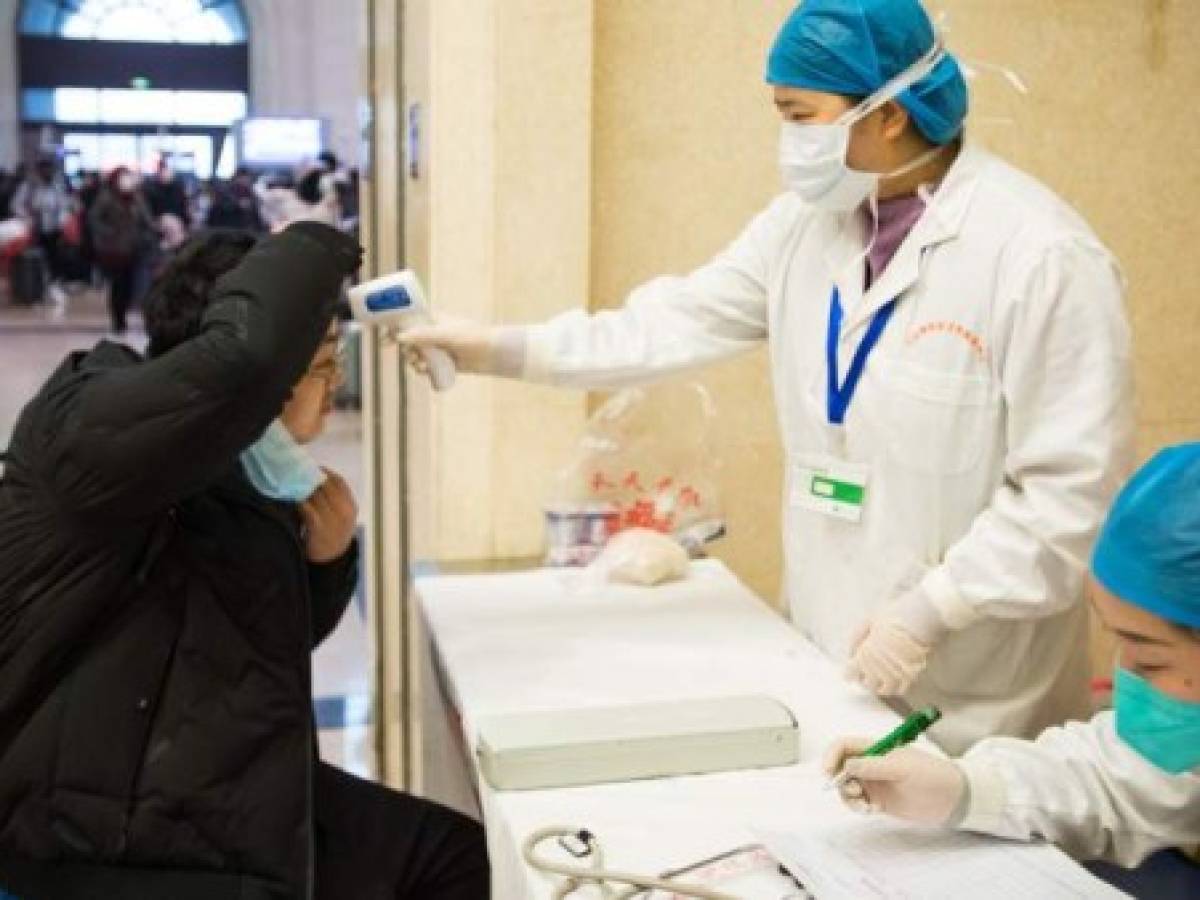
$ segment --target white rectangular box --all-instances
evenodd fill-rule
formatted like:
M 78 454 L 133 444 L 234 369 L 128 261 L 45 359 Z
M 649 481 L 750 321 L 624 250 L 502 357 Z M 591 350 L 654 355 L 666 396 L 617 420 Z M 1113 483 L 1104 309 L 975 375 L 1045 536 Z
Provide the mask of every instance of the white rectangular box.
M 790 765 L 799 761 L 798 729 L 794 715 L 778 701 L 764 696 L 735 697 L 491 716 L 480 720 L 477 749 L 482 770 L 490 785 L 499 790 L 537 789 Z

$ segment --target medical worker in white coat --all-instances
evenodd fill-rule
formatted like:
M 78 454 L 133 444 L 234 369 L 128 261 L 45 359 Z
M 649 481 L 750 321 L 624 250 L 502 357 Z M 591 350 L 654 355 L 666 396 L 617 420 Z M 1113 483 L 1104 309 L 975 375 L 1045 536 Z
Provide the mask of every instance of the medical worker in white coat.
M 1134 866 L 1156 849 L 1200 845 L 1200 443 L 1162 451 L 1141 470 L 1118 497 L 1095 550 L 1093 602 L 1101 620 L 1117 636 L 1118 652 L 1113 711 L 1044 732 L 1035 742 L 1000 737 L 979 742 L 961 761 L 950 761 L 916 749 L 899 750 L 880 758 L 855 757 L 870 741 L 850 740 L 837 745 L 826 757 L 827 770 L 852 775 L 842 794 L 856 809 L 872 808 L 928 825 L 947 825 L 1022 840 L 1045 838 L 1076 856 Z
M 787 468 L 783 515 L 786 595 L 793 623 L 874 693 L 913 705 L 938 704 L 945 716 L 932 734 L 950 751 L 991 735 L 1034 736 L 1046 726 L 1088 713 L 1087 609 L 1082 599 L 1087 553 L 1120 479 L 1130 471 L 1130 339 L 1117 263 L 1083 220 L 1045 186 L 963 139 L 968 92 L 958 62 L 943 48 L 919 0 L 805 0 L 785 23 L 769 56 L 767 78 L 783 120 L 780 159 L 787 188 L 722 254 L 688 276 L 657 279 L 635 291 L 621 310 L 589 315 L 577 309 L 530 328 L 490 327 L 445 321 L 403 336 L 412 355 L 431 347 L 449 351 L 460 370 L 582 388 L 616 388 L 650 381 L 725 359 L 767 343 Z

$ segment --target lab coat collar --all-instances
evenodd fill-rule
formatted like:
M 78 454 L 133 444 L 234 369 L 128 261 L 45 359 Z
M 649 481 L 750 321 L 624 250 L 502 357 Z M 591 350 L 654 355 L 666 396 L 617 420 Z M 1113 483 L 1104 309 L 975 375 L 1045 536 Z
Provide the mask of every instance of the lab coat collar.
M 893 299 L 902 296 L 919 278 L 921 261 L 927 248 L 955 239 L 960 232 L 981 174 L 989 159 L 988 153 L 970 143 L 964 143 L 960 153 L 922 216 L 906 238 L 881 276 L 864 295 L 862 264 L 842 268 L 835 279 L 848 313 L 841 335 L 845 337 L 864 325 L 883 307 Z M 856 212 L 845 216 L 841 231 L 842 239 L 835 242 L 848 259 L 847 245 L 862 248 L 870 237 L 865 231 L 864 218 Z

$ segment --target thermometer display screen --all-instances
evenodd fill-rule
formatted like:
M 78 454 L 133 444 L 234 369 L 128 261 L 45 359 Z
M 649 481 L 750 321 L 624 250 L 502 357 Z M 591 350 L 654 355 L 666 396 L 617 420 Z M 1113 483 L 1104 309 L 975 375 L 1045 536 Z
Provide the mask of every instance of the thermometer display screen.
M 372 313 L 383 313 L 407 310 L 413 306 L 413 301 L 407 290 L 400 285 L 373 292 L 365 298 L 364 304 L 367 310 Z

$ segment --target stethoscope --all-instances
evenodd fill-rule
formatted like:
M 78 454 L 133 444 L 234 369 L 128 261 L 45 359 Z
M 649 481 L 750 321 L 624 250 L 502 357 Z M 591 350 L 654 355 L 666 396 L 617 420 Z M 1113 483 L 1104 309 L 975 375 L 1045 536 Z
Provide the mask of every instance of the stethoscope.
M 660 876 L 653 876 L 606 869 L 602 850 L 596 837 L 589 830 L 560 827 L 547 827 L 534 832 L 523 843 L 522 852 L 525 862 L 534 869 L 545 874 L 559 876 L 563 879 L 552 896 L 556 900 L 563 900 L 586 885 L 595 885 L 606 900 L 629 900 L 654 890 L 661 890 L 673 896 L 695 898 L 699 900 L 740 900 L 733 895 L 677 880 L 674 876 L 682 873 L 670 873 Z M 539 847 L 550 842 L 581 862 L 577 864 L 562 863 L 548 858 L 539 852 Z M 739 848 L 698 864 L 703 865 L 719 862 L 749 848 Z M 794 898 L 808 897 L 799 888 Z M 625 886 L 614 888 L 613 884 Z

